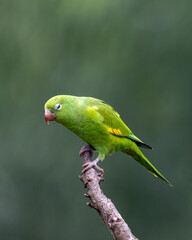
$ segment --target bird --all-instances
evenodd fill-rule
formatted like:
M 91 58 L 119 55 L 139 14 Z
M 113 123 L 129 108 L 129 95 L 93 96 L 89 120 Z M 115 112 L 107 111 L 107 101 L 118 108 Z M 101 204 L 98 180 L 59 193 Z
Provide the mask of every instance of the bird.
M 91 97 L 81 97 L 69 95 L 56 95 L 46 102 L 44 107 L 45 111 L 44 116 L 45 120 L 49 125 L 49 121 L 55 121 L 63 125 L 78 136 L 88 144 L 81 149 L 80 154 L 81 155 L 88 150 L 96 150 L 98 153 L 98 157 L 94 160 L 83 165 L 82 175 L 91 168 L 96 168 L 102 175 L 105 171 L 97 165 L 101 161 L 103 161 L 106 155 L 110 155 L 118 151 L 125 153 L 145 167 L 148 170 L 155 176 L 161 179 L 171 186 L 173 186 L 150 162 L 141 151 L 140 148 L 152 149 L 152 147 L 146 144 L 133 134 L 132 132 L 123 121 L 116 110 L 104 101 Z

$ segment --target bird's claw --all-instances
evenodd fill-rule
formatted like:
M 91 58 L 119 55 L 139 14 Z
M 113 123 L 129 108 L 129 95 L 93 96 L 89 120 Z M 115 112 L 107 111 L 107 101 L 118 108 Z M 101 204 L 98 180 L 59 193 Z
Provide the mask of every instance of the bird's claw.
M 80 151 L 79 154 L 82 158 L 84 156 L 82 155 L 86 152 L 90 151 L 91 153 L 91 158 L 93 154 L 93 151 L 95 151 L 95 148 L 90 145 L 85 145 L 87 146 L 83 146 Z
M 99 172 L 99 176 L 102 177 L 104 173 L 104 170 L 97 165 L 97 161 L 93 160 L 95 161 L 85 163 L 84 165 L 83 163 L 82 169 L 83 167 L 82 174 L 83 174 L 88 170 L 92 168 L 94 168 L 98 170 Z

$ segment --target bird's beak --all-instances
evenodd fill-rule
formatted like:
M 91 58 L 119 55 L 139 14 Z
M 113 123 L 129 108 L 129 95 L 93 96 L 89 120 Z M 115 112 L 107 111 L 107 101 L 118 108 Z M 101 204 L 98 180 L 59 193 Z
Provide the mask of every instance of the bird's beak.
M 49 121 L 54 121 L 56 119 L 56 115 L 53 113 L 48 109 L 46 109 L 45 112 L 44 116 L 45 120 L 47 123 L 48 125 L 49 123 Z

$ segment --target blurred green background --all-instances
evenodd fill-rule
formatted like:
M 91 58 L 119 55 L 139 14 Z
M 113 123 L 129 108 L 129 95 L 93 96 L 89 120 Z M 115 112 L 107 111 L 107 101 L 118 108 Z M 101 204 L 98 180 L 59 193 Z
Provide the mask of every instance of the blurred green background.
M 112 237 L 96 212 L 85 205 L 87 200 L 83 195 L 86 191 L 78 178 L 81 171 L 82 160 L 78 154 L 84 142 L 60 125 L 52 122 L 48 127 L 44 120 L 44 104 L 51 97 L 58 94 L 66 94 L 95 97 L 104 100 L 117 109 L 123 119 L 134 133 L 145 142 L 154 147 L 154 151 L 142 150 L 151 161 L 173 184 L 175 188 L 171 188 L 159 179 L 155 178 L 132 159 L 121 153 L 116 153 L 99 165 L 105 169 L 105 181 L 101 186 L 105 193 L 114 203 L 136 236 L 141 240 L 182 239 L 190 239 L 192 234 L 192 189 L 191 132 L 192 100 L 191 96 L 192 86 L 192 34 L 191 30 L 192 16 L 192 2 L 185 0 L 140 1 L 78 0 L 22 0 L 14 1 L 0 0 L 0 72 L 1 124 L 0 197 L 0 240 L 46 240 L 77 239 L 106 240 Z

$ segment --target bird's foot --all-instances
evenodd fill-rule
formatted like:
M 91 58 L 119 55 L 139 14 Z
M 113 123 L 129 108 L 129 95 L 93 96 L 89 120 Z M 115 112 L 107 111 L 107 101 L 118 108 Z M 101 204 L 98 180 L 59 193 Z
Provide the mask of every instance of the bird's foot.
M 80 151 L 79 154 L 82 158 L 84 156 L 82 155 L 86 152 L 90 151 L 91 153 L 91 158 L 93 154 L 93 151 L 97 150 L 96 149 L 90 145 L 85 145 L 87 146 L 83 146 Z
M 98 169 L 97 170 L 101 173 L 99 174 L 101 178 L 104 174 L 104 170 L 97 165 L 97 163 L 101 160 L 98 158 L 94 160 L 95 161 L 85 163 L 82 167 L 83 169 L 82 174 L 83 174 L 88 170 L 92 168 Z

